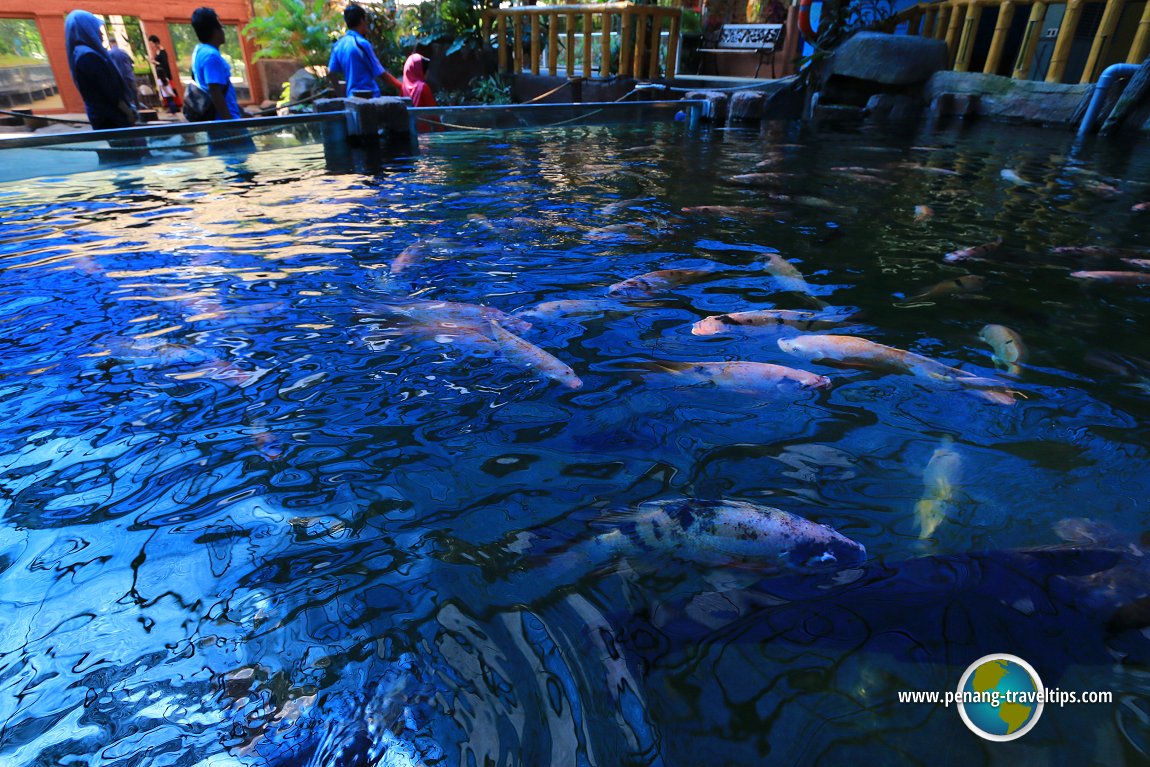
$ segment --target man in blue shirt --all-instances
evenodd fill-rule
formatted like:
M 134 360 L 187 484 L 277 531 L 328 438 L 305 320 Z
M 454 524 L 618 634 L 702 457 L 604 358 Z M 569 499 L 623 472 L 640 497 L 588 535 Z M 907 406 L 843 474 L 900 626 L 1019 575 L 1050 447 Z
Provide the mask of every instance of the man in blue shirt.
M 208 92 L 216 109 L 216 120 L 239 119 L 245 116 L 239 107 L 234 86 L 231 81 L 231 67 L 218 50 L 225 42 L 224 30 L 213 8 L 201 7 L 194 11 L 191 20 L 192 25 L 200 42 L 193 52 L 192 73 L 195 82 Z
M 343 74 L 346 82 L 346 95 L 351 96 L 354 91 L 369 91 L 374 98 L 380 95 L 380 88 L 375 78 L 382 76 L 396 89 L 400 89 L 400 84 L 380 63 L 370 43 L 362 33 L 367 29 L 367 12 L 360 6 L 351 2 L 345 9 L 344 16 L 348 31 L 334 46 L 329 62 L 328 70 L 332 74 Z

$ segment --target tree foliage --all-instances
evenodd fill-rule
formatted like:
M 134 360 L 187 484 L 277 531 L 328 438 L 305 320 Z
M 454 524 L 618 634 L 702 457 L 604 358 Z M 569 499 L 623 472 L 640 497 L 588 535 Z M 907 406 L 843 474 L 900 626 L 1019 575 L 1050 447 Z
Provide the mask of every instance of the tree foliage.
M 326 65 L 334 42 L 340 34 L 342 18 L 339 11 L 326 0 L 255 0 L 255 18 L 244 27 L 244 33 L 260 47 L 253 59 L 269 57 L 295 59 L 307 68 Z

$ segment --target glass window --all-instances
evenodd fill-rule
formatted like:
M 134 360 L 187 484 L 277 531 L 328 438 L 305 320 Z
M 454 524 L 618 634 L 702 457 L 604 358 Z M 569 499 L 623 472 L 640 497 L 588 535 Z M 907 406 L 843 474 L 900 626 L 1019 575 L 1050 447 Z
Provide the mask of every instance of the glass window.
M 0 108 L 29 108 L 36 110 L 64 108 L 46 53 L 37 24 L 31 19 L 0 19 Z
M 236 90 L 238 102 L 250 101 L 250 87 L 246 67 L 238 37 L 238 28 L 234 25 L 224 25 L 225 41 L 220 52 L 232 68 L 232 83 Z M 174 58 L 181 80 L 187 83 L 191 78 L 191 65 L 193 52 L 199 40 L 190 24 L 169 24 L 169 31 L 174 49 L 170 54 Z

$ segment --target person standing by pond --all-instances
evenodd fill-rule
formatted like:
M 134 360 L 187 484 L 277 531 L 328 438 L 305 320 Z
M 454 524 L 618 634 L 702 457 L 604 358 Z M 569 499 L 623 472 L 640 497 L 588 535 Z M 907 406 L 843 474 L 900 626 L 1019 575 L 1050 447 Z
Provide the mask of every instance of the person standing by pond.
M 148 41 L 157 80 L 158 90 L 169 113 L 175 115 L 181 106 L 175 89 L 172 83 L 172 75 L 168 55 L 157 35 L 153 34 L 148 37 Z
M 108 55 L 118 71 L 124 83 L 125 95 L 128 102 L 133 108 L 138 109 L 137 90 L 134 69 L 134 61 L 130 53 L 119 46 L 114 36 L 109 35 Z
M 402 91 L 402 85 L 380 62 L 371 44 L 364 35 L 368 28 L 367 11 L 356 3 L 349 3 L 343 12 L 348 31 L 335 43 L 330 57 L 328 69 L 331 75 L 344 75 L 346 86 L 345 95 L 350 96 L 357 91 L 370 92 L 372 98 L 382 94 L 376 79 L 381 77 L 398 91 Z
M 137 114 L 126 97 L 126 90 L 124 81 L 103 45 L 102 34 L 103 21 L 91 13 L 81 10 L 74 10 L 67 15 L 65 22 L 65 34 L 69 66 L 73 80 L 83 99 L 89 122 L 94 130 L 103 130 L 130 127 L 137 122 Z
M 221 54 L 220 48 L 225 42 L 225 32 L 214 9 L 207 7 L 199 7 L 193 13 L 191 19 L 192 26 L 200 42 L 193 52 L 192 72 L 193 78 L 200 87 L 207 91 L 215 107 L 215 120 L 241 119 L 245 116 L 239 106 L 234 86 L 231 81 L 231 67 Z
M 435 107 L 436 103 L 432 89 L 425 79 L 430 60 L 420 54 L 414 53 L 407 58 L 404 65 L 401 94 L 411 99 L 413 107 Z M 425 119 L 419 119 L 417 128 L 418 132 L 428 132 L 432 130 L 442 130 L 442 126 L 433 121 Z

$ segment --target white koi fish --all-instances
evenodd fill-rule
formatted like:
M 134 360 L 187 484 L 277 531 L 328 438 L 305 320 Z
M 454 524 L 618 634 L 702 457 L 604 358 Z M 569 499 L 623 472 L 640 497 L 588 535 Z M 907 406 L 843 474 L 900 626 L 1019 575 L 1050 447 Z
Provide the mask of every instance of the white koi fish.
M 1002 325 L 988 324 L 982 328 L 979 334 L 980 338 L 990 345 L 994 353 L 994 359 L 997 365 L 1013 375 L 1018 375 L 1021 371 L 1020 363 L 1024 361 L 1027 355 L 1027 350 L 1020 335 L 1012 329 Z
M 813 362 L 839 366 L 913 375 L 926 380 L 955 383 L 996 404 L 1013 404 L 1015 397 L 1002 382 L 970 375 L 959 369 L 951 367 L 930 358 L 907 351 L 876 343 L 860 337 L 840 335 L 807 335 L 795 338 L 779 339 L 777 343 L 781 350 Z
M 920 539 L 929 538 L 940 525 L 949 517 L 961 471 L 961 458 L 953 448 L 953 440 L 947 437 L 933 453 L 923 474 L 924 496 L 916 503 L 915 513 L 920 532 Z

